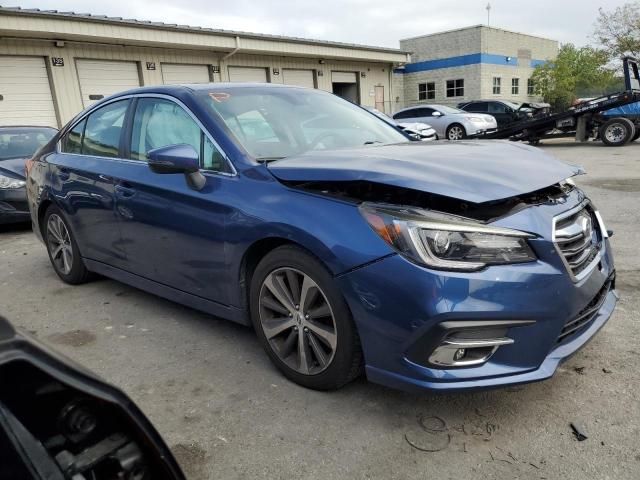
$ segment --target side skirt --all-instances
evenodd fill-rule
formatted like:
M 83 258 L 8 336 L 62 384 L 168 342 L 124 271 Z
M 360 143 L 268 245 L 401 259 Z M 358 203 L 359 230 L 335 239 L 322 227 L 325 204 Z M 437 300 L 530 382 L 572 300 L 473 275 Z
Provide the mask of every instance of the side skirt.
M 246 312 L 240 308 L 224 305 L 162 284 L 97 261 L 83 258 L 86 268 L 91 271 L 134 287 L 144 291 L 206 313 L 219 317 L 230 320 L 243 325 L 250 326 L 251 323 Z

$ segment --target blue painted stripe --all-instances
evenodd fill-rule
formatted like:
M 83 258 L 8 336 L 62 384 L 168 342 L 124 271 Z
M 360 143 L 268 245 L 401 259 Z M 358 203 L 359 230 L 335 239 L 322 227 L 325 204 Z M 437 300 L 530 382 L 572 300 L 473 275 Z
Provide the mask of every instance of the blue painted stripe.
M 406 74 L 441 69 L 481 64 L 487 64 L 509 66 L 518 66 L 518 61 L 517 57 L 510 57 L 503 55 L 484 53 L 475 53 L 459 56 L 418 62 L 407 64 L 404 69 L 398 69 L 394 71 L 397 73 L 404 73 Z M 544 60 L 530 60 L 530 67 L 545 63 Z

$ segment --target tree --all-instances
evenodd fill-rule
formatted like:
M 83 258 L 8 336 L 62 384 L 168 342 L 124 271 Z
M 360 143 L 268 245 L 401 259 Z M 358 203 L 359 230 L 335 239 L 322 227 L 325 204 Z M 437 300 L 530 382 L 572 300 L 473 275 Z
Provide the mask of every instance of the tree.
M 609 59 L 608 53 L 588 46 L 579 48 L 570 43 L 562 45 L 555 60 L 537 66 L 532 75 L 533 82 L 537 94 L 542 96 L 546 102 L 550 103 L 555 112 L 568 108 L 578 96 L 598 96 L 606 93 L 610 86 L 615 83 L 615 71 L 607 67 Z
M 611 59 L 619 59 L 620 57 L 628 55 L 636 57 L 640 56 L 640 2 L 636 1 L 617 8 L 610 13 L 600 8 L 598 17 L 596 21 L 595 36 L 597 40 L 609 53 Z

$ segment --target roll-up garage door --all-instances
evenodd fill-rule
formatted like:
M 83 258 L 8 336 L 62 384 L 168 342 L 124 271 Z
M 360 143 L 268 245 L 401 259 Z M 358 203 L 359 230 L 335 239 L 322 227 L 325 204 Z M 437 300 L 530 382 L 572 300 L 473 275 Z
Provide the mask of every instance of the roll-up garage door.
M 229 80 L 232 82 L 254 82 L 267 83 L 267 72 L 266 68 L 250 67 L 235 67 L 231 66 L 228 68 L 229 76 Z
M 174 64 L 163 63 L 161 66 L 163 82 L 165 84 L 180 84 L 203 83 L 210 83 L 209 71 L 207 65 Z
M 49 80 L 44 58 L 40 57 L 0 56 L 0 125 L 17 125 L 58 126 Z
M 283 83 L 288 85 L 292 85 L 305 87 L 310 88 L 315 88 L 314 75 L 313 70 L 295 69 L 283 69 Z
M 355 72 L 340 72 L 332 71 L 332 83 L 357 83 L 357 78 Z
M 137 64 L 136 62 L 77 59 L 76 64 L 83 104 L 86 107 L 99 100 L 107 96 L 123 91 L 140 86 L 140 81 Z

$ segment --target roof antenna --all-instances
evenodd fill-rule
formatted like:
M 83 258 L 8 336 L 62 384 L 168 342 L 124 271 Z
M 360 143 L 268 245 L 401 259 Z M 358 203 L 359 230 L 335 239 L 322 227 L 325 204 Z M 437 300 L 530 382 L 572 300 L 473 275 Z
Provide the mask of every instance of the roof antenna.
M 491 6 L 489 2 L 486 7 L 487 13 L 487 26 L 490 26 L 490 16 Z

